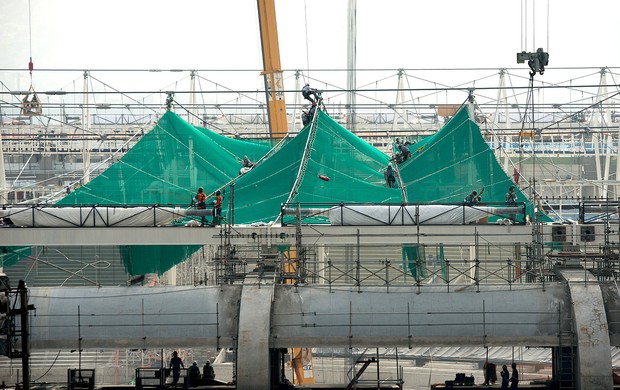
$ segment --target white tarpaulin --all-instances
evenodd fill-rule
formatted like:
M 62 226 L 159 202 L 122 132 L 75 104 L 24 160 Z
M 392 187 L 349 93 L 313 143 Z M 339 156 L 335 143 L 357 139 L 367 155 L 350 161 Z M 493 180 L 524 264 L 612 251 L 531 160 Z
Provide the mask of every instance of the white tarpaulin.
M 9 218 L 14 225 L 32 227 L 95 227 L 118 226 L 151 226 L 164 225 L 175 219 L 185 216 L 186 211 L 178 208 L 154 207 L 101 207 L 97 206 L 89 207 L 50 207 L 36 206 L 38 207 L 16 208 L 2 210 L 1 215 L 5 218 Z
M 486 217 L 508 212 L 516 214 L 523 211 L 518 208 L 503 207 L 499 208 L 495 207 L 452 205 L 413 205 L 409 206 L 391 205 L 353 205 L 332 208 L 329 212 L 330 221 L 332 225 L 416 225 L 418 220 L 420 224 L 464 224 L 476 222 Z

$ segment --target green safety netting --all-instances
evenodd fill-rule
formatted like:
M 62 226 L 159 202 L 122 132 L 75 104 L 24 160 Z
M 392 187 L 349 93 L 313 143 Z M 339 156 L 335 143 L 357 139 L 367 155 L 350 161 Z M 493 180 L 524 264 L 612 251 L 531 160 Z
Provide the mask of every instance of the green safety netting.
M 234 223 L 246 223 L 275 221 L 280 213 L 280 206 L 288 201 L 293 202 L 335 205 L 339 202 L 369 202 L 376 203 L 395 202 L 400 203 L 402 198 L 400 189 L 386 186 L 383 172 L 388 164 L 388 157 L 383 153 L 347 130 L 322 111 L 318 111 L 314 129 L 310 123 L 292 140 L 283 146 L 270 157 L 236 181 L 234 191 Z M 305 168 L 303 167 L 305 150 L 306 154 Z
M 193 127 L 171 112 L 167 112 L 141 140 L 119 160 L 99 176 L 70 194 L 58 203 L 62 205 L 103 204 L 168 204 L 188 206 L 198 186 L 203 186 L 208 194 L 224 187 L 224 218 L 235 223 L 269 222 L 277 219 L 283 202 L 328 204 L 347 203 L 399 203 L 403 202 L 401 188 L 388 188 L 385 182 L 384 171 L 389 161 L 389 157 L 344 128 L 322 111 L 318 111 L 315 121 L 243 176 L 238 176 L 244 154 L 256 162 L 270 150 L 269 145 L 224 137 L 206 129 Z M 467 108 L 462 108 L 441 130 L 411 146 L 412 158 L 398 166 L 409 203 L 436 203 L 461 202 L 473 189 L 478 190 L 484 186 L 483 202 L 502 202 L 512 180 L 502 169 L 480 133 L 480 128 L 471 120 Z M 131 275 L 155 272 L 160 274 L 189 257 L 199 246 L 130 246 L 122 248 L 124 264 Z M 523 193 L 518 193 L 519 201 L 527 201 Z M 234 188 L 225 185 L 235 178 Z M 234 207 L 230 202 L 234 198 Z
M 432 273 L 432 282 L 439 281 L 448 282 L 448 266 L 445 259 L 443 243 L 440 243 L 434 255 L 427 253 L 425 245 L 417 244 L 403 244 L 401 251 L 402 251 L 403 269 L 408 271 L 416 281 L 425 278 Z M 406 281 L 407 275 L 404 276 Z
M 493 152 L 482 137 L 478 126 L 470 120 L 467 106 L 463 106 L 444 127 L 434 135 L 427 137 L 410 146 L 411 158 L 398 166 L 403 184 L 407 189 L 408 197 L 411 202 L 430 202 L 437 203 L 462 202 L 465 197 L 474 190 L 479 191 L 484 187 L 483 201 L 504 201 L 504 196 L 511 184 L 511 180 L 499 165 Z
M 203 186 L 206 193 L 210 194 L 238 175 L 244 155 L 254 162 L 267 153 L 271 147 L 263 143 L 228 138 L 206 129 L 193 127 L 172 112 L 166 112 L 158 121 L 151 131 L 147 133 L 119 160 L 90 182 L 78 188 L 59 202 L 58 205 L 141 205 L 166 204 L 189 206 L 198 187 Z M 162 273 L 189 257 L 192 253 L 198 250 L 201 246 L 162 246 L 127 246 L 121 248 L 124 263 L 128 272 L 133 275 L 148 273 Z
M 410 146 L 411 158 L 399 165 L 400 176 L 406 189 L 409 203 L 459 203 L 473 191 L 480 192 L 483 187 L 482 202 L 504 202 L 506 193 L 513 182 L 499 164 L 494 153 L 483 138 L 479 126 L 470 119 L 470 105 L 464 105 L 445 126 L 435 134 L 425 138 Z M 528 212 L 531 216 L 532 207 L 525 195 L 516 188 L 517 202 L 525 202 Z M 550 217 L 543 216 L 544 221 L 550 221 Z
M 231 139 L 202 128 L 193 127 L 172 112 L 166 112 L 153 128 L 120 159 L 93 180 L 77 189 L 58 202 L 59 205 L 76 205 L 89 204 L 112 205 L 143 205 L 162 204 L 187 205 L 191 204 L 191 197 L 201 185 L 208 195 L 238 175 L 244 155 L 255 161 L 267 153 L 271 146 L 242 140 Z
M 28 257 L 32 255 L 32 247 L 28 246 L 0 246 L 0 267 L 7 267 L 11 266 L 15 264 L 24 257 Z

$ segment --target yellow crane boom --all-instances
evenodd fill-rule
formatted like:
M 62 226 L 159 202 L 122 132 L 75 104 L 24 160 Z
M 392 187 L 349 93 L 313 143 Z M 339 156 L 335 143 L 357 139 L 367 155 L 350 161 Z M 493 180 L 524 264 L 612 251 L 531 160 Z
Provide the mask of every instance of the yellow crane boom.
M 285 137 L 288 131 L 288 125 L 284 92 L 283 72 L 281 68 L 276 17 L 274 0 L 257 0 L 261 38 L 264 70 L 262 73 L 265 79 L 269 124 L 271 137 L 275 139 L 280 139 Z
M 284 92 L 283 73 L 281 68 L 275 8 L 274 0 L 257 0 L 263 57 L 265 84 L 268 107 L 268 114 L 271 138 L 276 139 L 284 138 L 288 131 L 288 125 Z M 313 362 L 311 349 L 305 348 L 292 348 L 292 361 L 295 378 L 293 383 L 302 384 L 314 384 Z M 296 249 L 291 246 L 289 256 L 293 255 L 296 261 Z

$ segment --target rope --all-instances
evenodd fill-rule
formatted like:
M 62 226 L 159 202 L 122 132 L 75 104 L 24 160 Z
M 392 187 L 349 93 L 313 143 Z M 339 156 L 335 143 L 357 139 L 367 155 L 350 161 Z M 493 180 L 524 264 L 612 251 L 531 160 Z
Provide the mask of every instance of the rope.
M 393 166 L 396 173 L 396 177 L 398 181 L 401 192 L 402 202 L 405 204 L 409 203 L 408 202 L 408 197 L 406 189 L 406 186 L 404 185 L 403 184 L 399 168 L 398 169 L 399 164 L 395 162 Z
M 102 161 L 93 168 L 89 170 L 90 171 L 79 178 L 79 179 L 72 182 L 69 186 L 73 186 L 78 183 L 82 182 L 83 178 L 97 170 L 112 159 L 123 149 L 139 135 L 137 134 L 142 134 L 144 132 L 144 128 L 152 123 L 152 121 L 147 123 L 140 127 L 140 131 L 137 131 L 126 141 L 111 155 Z M 61 190 L 48 196 L 44 199 L 48 201 L 54 198 L 60 194 L 64 192 L 64 190 Z M 119 160 L 120 163 L 123 160 Z
M 546 44 L 547 52 L 549 52 L 550 46 L 549 47 L 549 42 L 550 20 L 550 2 L 551 1 L 547 0 L 547 30 L 546 34 L 547 36 L 547 40 Z
M 32 381 L 35 382 L 36 382 L 43 378 L 46 374 L 47 375 L 54 366 L 61 352 L 61 350 L 59 350 L 57 355 L 52 363 L 45 373 L 44 373 L 39 377 L 36 379 Z
M 294 200 L 298 193 L 299 188 L 304 177 L 308 162 L 311 152 L 316 134 L 317 122 L 316 120 L 323 104 L 322 99 L 318 99 L 317 105 L 311 125 L 308 131 L 306 143 L 296 178 L 285 204 L 289 204 Z M 281 212 L 273 223 L 277 223 L 283 216 Z
M 32 54 L 32 33 L 31 12 L 31 0 L 29 0 L 28 5 L 29 28 L 29 52 L 30 56 L 29 69 L 31 81 L 31 86 L 32 84 L 32 73 L 33 69 Z

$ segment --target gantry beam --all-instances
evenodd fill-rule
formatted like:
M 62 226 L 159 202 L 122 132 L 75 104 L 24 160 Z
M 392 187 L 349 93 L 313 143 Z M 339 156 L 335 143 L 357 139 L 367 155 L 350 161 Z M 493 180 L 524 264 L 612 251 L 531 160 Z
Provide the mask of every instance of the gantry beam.
M 445 285 L 371 287 L 320 285 L 272 285 L 266 277 L 259 283 L 205 287 L 170 287 L 34 288 L 30 290 L 30 303 L 36 307 L 37 315 L 31 319 L 31 348 L 75 348 L 79 341 L 84 348 L 234 347 L 248 355 L 237 361 L 237 372 L 253 372 L 264 367 L 267 349 L 305 346 L 357 348 L 370 347 L 455 346 L 533 346 L 542 347 L 577 346 L 577 361 L 589 370 L 575 373 L 586 381 L 592 379 L 592 369 L 587 360 L 595 350 L 606 358 L 597 360 L 596 373 L 611 373 L 610 346 L 618 344 L 618 321 L 607 321 L 601 311 L 615 312 L 617 304 L 600 298 L 619 294 L 614 285 L 601 285 L 590 277 L 573 279 L 587 272 L 582 269 L 558 282 L 485 286 L 463 285 L 449 287 Z M 584 288 L 567 288 L 572 283 L 585 286 L 598 296 L 596 304 L 581 303 L 574 309 L 575 293 L 584 294 Z M 595 343 L 583 343 L 594 323 L 599 332 L 608 332 L 607 337 L 597 337 Z M 254 388 L 270 388 L 268 374 L 255 378 Z M 607 379 L 600 389 L 611 389 L 611 375 Z M 269 326 L 250 326 L 254 320 Z
M 458 225 L 415 226 L 336 226 L 320 225 L 302 226 L 303 241 L 315 245 L 340 244 L 399 244 L 408 243 L 435 244 L 439 242 L 446 244 L 461 244 L 468 245 L 476 242 L 476 236 L 484 236 L 485 242 L 493 243 L 520 242 L 531 243 L 532 227 L 527 225 L 498 225 L 483 224 L 479 225 Z M 220 245 L 225 233 L 221 228 L 180 226 L 178 227 L 119 227 L 97 228 L 82 227 L 78 228 L 30 228 L 8 227 L 1 229 L 3 246 L 59 246 L 114 245 Z M 229 237 L 232 245 L 238 245 L 259 243 L 268 244 L 296 244 L 296 226 L 259 227 L 249 226 L 233 226 Z M 542 232 L 548 236 L 544 241 L 550 241 L 551 227 Z

